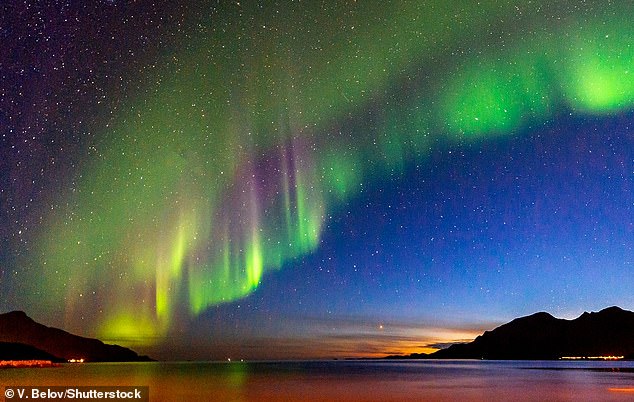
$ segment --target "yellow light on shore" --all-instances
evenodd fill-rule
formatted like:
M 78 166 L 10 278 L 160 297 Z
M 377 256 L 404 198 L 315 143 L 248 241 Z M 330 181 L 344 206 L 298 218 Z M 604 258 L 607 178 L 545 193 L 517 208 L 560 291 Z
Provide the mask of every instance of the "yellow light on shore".
M 564 356 L 559 358 L 561 359 L 559 360 L 604 360 L 608 361 L 609 360 L 620 360 L 624 359 L 624 356 Z

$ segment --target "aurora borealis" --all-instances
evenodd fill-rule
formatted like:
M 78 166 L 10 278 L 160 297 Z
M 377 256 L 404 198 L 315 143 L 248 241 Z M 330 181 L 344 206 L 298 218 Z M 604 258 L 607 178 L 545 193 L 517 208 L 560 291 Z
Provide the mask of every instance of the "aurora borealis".
M 167 356 L 182 357 L 187 344 L 196 346 L 195 357 L 264 356 L 274 345 L 288 345 L 288 357 L 353 354 L 419 350 L 471 336 L 485 324 L 540 310 L 571 314 L 611 304 L 634 309 L 631 287 L 634 150 L 631 122 L 634 103 L 634 28 L 629 20 L 634 10 L 629 2 L 463 1 L 376 2 L 372 1 L 193 1 L 169 5 L 112 0 L 83 5 L 62 1 L 47 5 L 28 1 L 3 3 L 0 104 L 2 208 L 1 309 L 25 309 L 33 318 L 110 341 L 159 350 Z

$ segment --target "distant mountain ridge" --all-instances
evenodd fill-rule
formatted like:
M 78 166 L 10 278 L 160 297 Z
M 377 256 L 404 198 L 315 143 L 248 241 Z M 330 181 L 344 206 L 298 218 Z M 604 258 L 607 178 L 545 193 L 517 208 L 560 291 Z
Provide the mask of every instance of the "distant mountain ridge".
M 60 329 L 43 325 L 36 322 L 21 311 L 14 311 L 0 315 L 0 360 L 26 360 L 31 359 L 35 356 L 50 356 L 47 360 L 58 361 L 67 361 L 71 359 L 83 359 L 87 362 L 150 361 L 149 357 L 139 355 L 133 351 L 122 346 L 105 344 L 101 340 L 74 335 Z
M 556 318 L 545 312 L 541 312 L 515 319 L 490 331 L 485 332 L 470 343 L 453 345 L 430 354 L 414 354 L 407 356 L 389 356 L 393 358 L 472 359 L 509 360 L 550 360 L 565 357 L 622 356 L 634 359 L 634 313 L 614 306 L 597 312 L 585 313 L 575 319 L 569 320 Z

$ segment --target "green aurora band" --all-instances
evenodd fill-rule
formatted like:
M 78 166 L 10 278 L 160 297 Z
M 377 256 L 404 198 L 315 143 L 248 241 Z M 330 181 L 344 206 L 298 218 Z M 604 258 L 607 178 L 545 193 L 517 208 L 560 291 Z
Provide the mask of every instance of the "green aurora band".
M 93 144 L 74 191 L 64 195 L 63 207 L 48 213 L 28 262 L 42 272 L 25 294 L 39 294 L 35 301 L 52 310 L 58 300 L 64 300 L 66 317 L 88 316 L 99 337 L 126 344 L 155 342 L 176 326 L 179 317 L 194 316 L 215 305 L 235 301 L 254 292 L 266 273 L 318 248 L 325 217 L 372 181 L 401 174 L 409 163 L 423 160 L 433 147 L 510 134 L 552 118 L 563 111 L 600 115 L 628 109 L 634 102 L 634 27 L 630 21 L 632 6 L 588 2 L 585 10 L 569 10 L 565 2 L 534 2 L 520 9 L 510 2 L 443 1 L 354 3 L 339 1 L 329 8 L 291 3 L 282 10 L 263 10 L 247 5 L 226 4 L 222 20 L 206 22 L 212 29 L 175 55 L 165 56 L 164 66 L 147 78 L 147 89 L 129 99 L 113 126 L 103 130 L 101 143 Z M 603 10 L 603 15 L 586 16 L 592 7 Z

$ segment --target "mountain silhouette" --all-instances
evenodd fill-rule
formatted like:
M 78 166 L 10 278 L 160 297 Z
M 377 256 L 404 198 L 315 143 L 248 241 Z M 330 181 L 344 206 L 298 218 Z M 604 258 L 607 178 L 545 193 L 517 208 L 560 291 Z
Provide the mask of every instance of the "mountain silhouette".
M 414 354 L 407 356 L 390 356 L 401 358 L 468 359 L 515 360 L 550 360 L 565 357 L 623 356 L 631 359 L 634 355 L 634 313 L 615 306 L 596 312 L 584 313 L 576 319 L 570 320 L 556 318 L 545 312 L 541 312 L 515 319 L 490 331 L 485 332 L 470 343 L 456 344 L 430 354 Z
M 34 347 L 33 346 L 20 343 L 0 342 L 0 361 L 15 360 L 42 360 L 54 362 L 65 362 L 66 360 L 50 354 Z
M 26 360 L 33 359 L 33 356 L 39 356 L 46 360 L 57 361 L 61 359 L 65 361 L 72 359 L 83 359 L 87 362 L 151 361 L 147 356 L 140 356 L 132 350 L 116 345 L 105 344 L 99 340 L 74 335 L 60 329 L 46 326 L 36 322 L 21 311 L 14 311 L 0 315 L 0 343 L 4 343 L 0 349 L 0 360 Z

